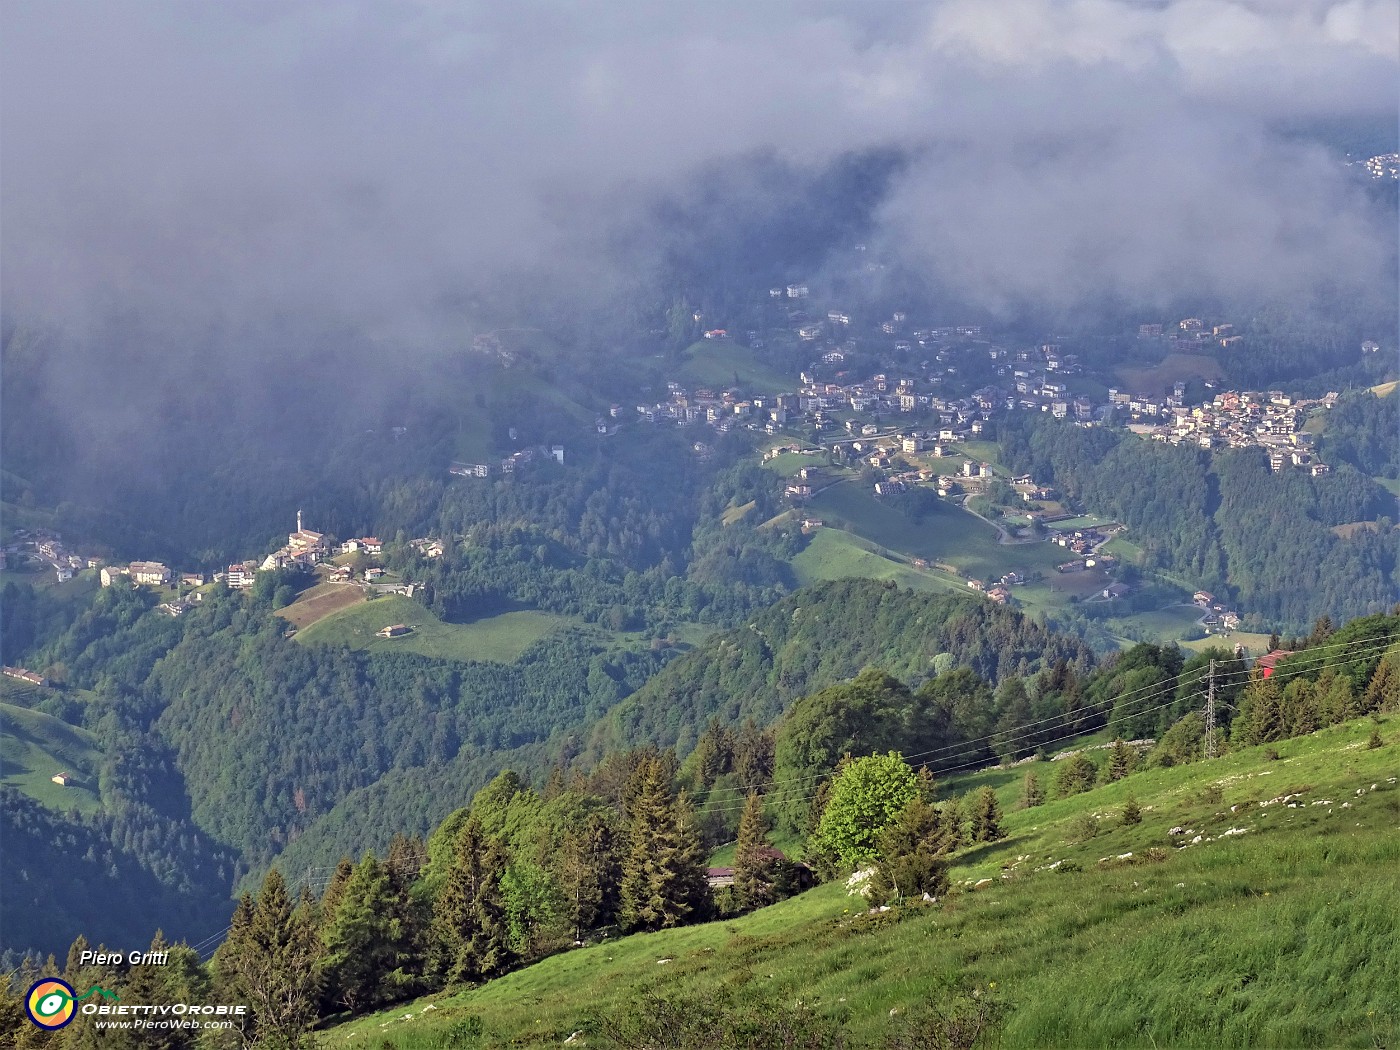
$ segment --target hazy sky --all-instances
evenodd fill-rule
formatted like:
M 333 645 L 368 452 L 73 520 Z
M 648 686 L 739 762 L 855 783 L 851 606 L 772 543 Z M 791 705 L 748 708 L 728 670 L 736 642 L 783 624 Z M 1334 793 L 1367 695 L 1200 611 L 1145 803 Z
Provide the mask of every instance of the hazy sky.
M 762 149 L 814 169 L 844 151 L 897 144 L 912 156 L 882 208 L 876 240 L 976 304 L 1071 307 L 1104 291 L 1152 304 L 1185 289 L 1309 297 L 1323 283 L 1370 288 L 1396 248 L 1333 155 L 1278 133 L 1280 122 L 1396 116 L 1400 10 L 1393 0 L 949 0 L 924 3 L 648 2 L 157 3 L 128 0 L 9 0 L 0 7 L 0 286 L 11 312 L 41 312 L 82 328 L 116 309 L 167 317 L 175 327 L 290 313 L 356 327 L 375 337 L 432 342 L 444 301 L 501 273 L 536 267 L 595 279 L 607 268 L 597 246 L 642 203 L 681 189 L 696 166 Z

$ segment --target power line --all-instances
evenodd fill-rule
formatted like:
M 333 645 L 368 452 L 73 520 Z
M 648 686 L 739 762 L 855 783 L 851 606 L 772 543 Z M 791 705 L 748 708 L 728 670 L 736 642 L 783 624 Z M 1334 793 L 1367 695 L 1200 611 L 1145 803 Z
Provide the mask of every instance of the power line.
M 1392 646 L 1397 635 L 1379 643 L 1372 639 L 1356 640 L 1371 643 L 1358 650 L 1346 654 L 1346 659 L 1334 662 L 1331 666 L 1344 667 L 1370 659 L 1374 654 Z M 1202 693 L 1198 692 L 1148 709 L 1125 713 L 1118 717 L 1108 719 L 1104 724 L 1104 728 L 1176 706 L 1186 700 L 1203 698 Z M 1008 743 L 1030 738 L 1044 731 L 1032 728 L 1050 719 L 1026 724 L 1023 728 L 1028 728 L 1032 731 L 1007 736 L 997 734 L 977 740 L 998 739 Z M 767 786 L 775 786 L 826 780 L 835 776 L 835 769 L 824 773 L 781 781 L 773 781 Z M 701 811 L 705 813 L 728 813 L 741 811 L 744 804 L 734 804 L 733 800 L 721 799 L 724 805 L 712 806 L 707 803 Z M 939 772 L 944 775 L 983 766 L 982 759 L 974 759 L 960 764 L 943 767 Z M 812 800 L 817 797 L 816 793 L 795 797 L 783 797 L 782 791 L 770 800 L 780 804 Z M 1273 677 L 1286 678 L 1309 672 L 1310 668 L 1300 667 L 1284 673 L 1286 669 L 1275 670 Z M 1077 730 L 1043 742 L 1041 746 L 1072 739 L 1083 734 Z M 1134 704 L 1150 700 L 1167 693 L 1166 688 L 1158 688 L 1155 693 L 1133 700 Z M 1253 670 L 1232 673 L 1229 677 L 1238 681 L 1252 678 Z M 969 741 L 962 745 L 951 745 L 952 748 L 965 748 L 962 754 L 971 754 L 981 748 L 966 749 L 966 745 L 976 741 Z M 917 753 L 903 758 L 909 764 L 929 753 Z M 1334 648 L 1355 643 L 1348 642 L 1329 647 Z M 1116 708 L 1120 698 L 1113 698 L 1112 702 Z M 1133 695 L 1129 692 L 1122 697 Z M 1074 717 L 1070 715 L 1058 718 Z

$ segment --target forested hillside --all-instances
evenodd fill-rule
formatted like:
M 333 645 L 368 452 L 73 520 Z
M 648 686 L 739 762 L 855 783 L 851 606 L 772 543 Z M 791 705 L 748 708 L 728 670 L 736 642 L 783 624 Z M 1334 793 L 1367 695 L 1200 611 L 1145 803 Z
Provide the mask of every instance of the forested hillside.
M 697 650 L 680 658 L 626 700 L 599 728 L 591 744 L 595 753 L 645 740 L 688 752 L 709 719 L 734 727 L 750 717 L 763 725 L 773 720 L 798 696 L 854 676 L 862 668 L 873 664 L 914 683 L 954 667 L 965 667 L 993 683 L 1008 677 L 1027 676 L 1056 663 L 1070 663 L 1081 675 L 1094 663 L 1091 651 L 1081 641 L 1049 632 L 1022 614 L 968 596 L 919 593 L 874 580 L 841 580 L 809 588 L 751 616 L 747 624 L 709 640 Z
M 1187 917 L 1228 921 L 1223 911 L 1279 893 L 1314 915 L 1323 895 L 1346 916 L 1305 938 L 1319 959 L 1375 936 L 1380 895 L 1365 895 L 1366 863 L 1389 865 L 1395 790 L 1383 767 L 1400 701 L 1400 617 L 1389 615 L 1318 627 L 1265 677 L 1216 652 L 1186 661 L 1175 647 L 1139 646 L 1080 674 L 1064 658 L 1022 677 L 1008 657 L 997 688 L 969 667 L 947 667 L 916 686 L 876 668 L 796 699 L 776 724 L 725 744 L 722 728 L 708 727 L 689 762 L 653 745 L 610 752 L 599 761 L 556 771 L 538 789 L 513 770 L 501 772 L 425 837 L 397 834 L 381 854 L 370 852 L 311 879 L 274 869 L 232 908 L 226 938 L 205 969 L 182 951 L 180 969 L 164 976 L 136 967 L 81 966 L 76 942 L 61 973 L 76 985 L 99 984 L 155 1002 L 175 1001 L 177 979 L 253 1008 L 238 1037 L 258 1044 L 292 1044 L 315 1029 L 425 993 L 470 994 L 486 1002 L 496 978 L 598 940 L 612 957 L 656 949 L 615 935 L 672 930 L 726 917 L 706 930 L 734 934 L 733 923 L 803 891 L 814 878 L 835 883 L 861 867 L 866 888 L 836 916 L 838 889 L 819 889 L 810 899 L 823 914 L 827 933 L 801 948 L 804 960 L 860 932 L 884 935 L 906 922 L 945 926 L 971 908 L 981 917 L 961 935 L 988 949 L 945 964 L 952 975 L 1022 944 L 1021 926 L 1068 894 L 1091 893 L 1137 903 L 1088 907 L 1059 934 L 1078 938 L 1087 913 L 1099 935 L 1086 952 L 1132 939 L 1129 930 L 1160 939 Z M 991 998 L 995 1013 L 973 1010 L 981 992 L 956 1008 L 1031 1045 L 1069 1032 L 1058 1001 Z M 797 966 L 782 939 L 703 948 L 708 967 L 747 975 L 760 949 L 765 973 Z M 622 1026 L 657 1024 L 650 1008 L 612 1004 L 573 1023 L 606 1045 L 629 1046 Z M 742 1045 L 772 1045 L 735 1001 L 719 995 L 705 1006 L 712 1031 L 749 1032 Z M 854 1017 L 815 1000 L 811 1011 L 781 1012 L 781 1029 L 842 1033 Z M 1077 738 L 1077 746 L 1053 760 L 965 773 L 987 746 L 1006 759 Z M 736 836 L 732 888 L 708 886 L 704 857 L 718 834 Z M 901 965 L 928 996 L 927 934 Z M 1207 672 L 1216 675 L 1216 734 L 1208 739 L 1200 711 Z M 993 970 L 996 980 L 1031 984 L 1040 965 Z M 0 1033 L 28 1031 L 11 999 L 0 1010 Z M 484 1033 L 455 1016 L 443 1038 L 469 1042 Z M 919 733 L 943 733 L 942 760 L 919 754 Z M 776 769 L 755 770 L 764 734 L 776 741 Z M 1253 869 L 1248 886 L 1209 875 L 1221 867 Z M 715 825 L 715 796 L 721 811 L 742 810 L 737 829 Z M 714 938 L 698 929 L 671 949 L 678 954 Z M 788 856 L 772 847 L 773 818 L 794 847 Z M 1334 1010 L 1345 989 L 1327 986 L 1317 1008 Z M 1171 1032 L 1178 1019 L 1145 1006 L 1154 1025 Z M 998 912 L 983 910 L 979 890 L 995 883 Z M 1351 889 L 1338 899 L 1323 874 L 1344 875 Z M 49 1046 L 80 1046 L 81 1023 Z M 86 844 L 73 834 L 49 828 L 64 849 Z M 918 1021 L 926 1032 L 947 1032 L 945 1016 Z M 1354 980 L 1375 988 L 1376 972 L 1354 968 Z M 1160 734 L 1155 742 L 1122 739 L 1145 728 Z M 20 968 L 22 988 L 40 971 L 31 963 Z M 851 1026 L 881 1044 L 867 1019 Z M 1272 975 L 1260 985 L 1273 997 L 1281 988 Z M 1185 894 L 1157 900 L 1173 881 Z M 850 971 L 849 960 L 813 979 Z M 1043 953 L 1047 932 L 1028 939 Z
M 1329 475 L 1313 478 L 1297 470 L 1272 475 L 1266 454 L 1258 449 L 1226 451 L 1214 455 L 1195 448 L 1158 443 L 1104 428 L 1087 429 L 1036 417 L 1021 417 L 1001 429 L 1001 449 L 1006 466 L 1052 483 L 1087 508 L 1123 521 L 1143 553 L 1144 566 L 1229 595 L 1243 611 L 1245 625 L 1301 630 L 1322 614 L 1339 621 L 1388 609 L 1400 592 L 1400 535 L 1395 530 L 1396 498 L 1345 459 Z M 1357 453 L 1368 468 L 1378 456 L 1345 417 L 1336 442 L 1354 449 L 1360 440 L 1366 451 Z M 1358 522 L 1378 523 L 1340 536 L 1333 527 Z M 1370 409 L 1350 409 L 1364 422 Z

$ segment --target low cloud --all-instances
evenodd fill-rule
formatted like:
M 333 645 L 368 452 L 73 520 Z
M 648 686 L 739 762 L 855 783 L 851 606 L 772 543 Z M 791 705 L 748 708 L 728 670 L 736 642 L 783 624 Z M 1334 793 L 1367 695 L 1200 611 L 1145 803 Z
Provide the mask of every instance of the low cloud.
M 102 346 L 113 316 L 140 317 L 148 368 L 208 338 L 224 374 L 244 368 L 239 338 L 210 338 L 295 317 L 297 329 L 353 331 L 365 342 L 430 347 L 461 339 L 484 292 L 516 278 L 582 288 L 631 283 L 656 257 L 640 251 L 613 259 L 606 248 L 617 229 L 634 231 L 660 200 L 689 193 L 695 170 L 761 153 L 812 172 L 853 151 L 896 148 L 909 158 L 881 210 L 874 240 L 967 301 L 993 309 L 1067 310 L 1109 295 L 1149 303 L 1189 295 L 1317 297 L 1338 288 L 1384 297 L 1395 254 L 1394 238 L 1333 153 L 1284 133 L 1286 123 L 1395 119 L 1400 15 L 1393 3 L 1364 0 L 950 0 L 918 4 L 712 2 L 700 5 L 500 3 L 326 3 L 9 4 L 1 13 L 0 279 L 8 311 L 61 321 L 88 354 Z M 750 199 L 783 194 L 783 185 L 758 185 Z

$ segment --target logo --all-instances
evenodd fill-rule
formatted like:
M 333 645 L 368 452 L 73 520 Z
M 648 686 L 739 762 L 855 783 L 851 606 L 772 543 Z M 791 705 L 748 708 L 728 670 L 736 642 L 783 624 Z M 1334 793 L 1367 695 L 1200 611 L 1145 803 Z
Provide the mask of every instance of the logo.
M 30 1020 L 37 1026 L 46 1030 L 56 1030 L 65 1027 L 75 1018 L 77 1002 L 95 994 L 110 1000 L 118 1000 L 116 994 L 95 985 L 82 995 L 77 995 L 71 985 L 61 979 L 49 978 L 35 983 L 28 992 L 25 1001 L 25 1010 Z

